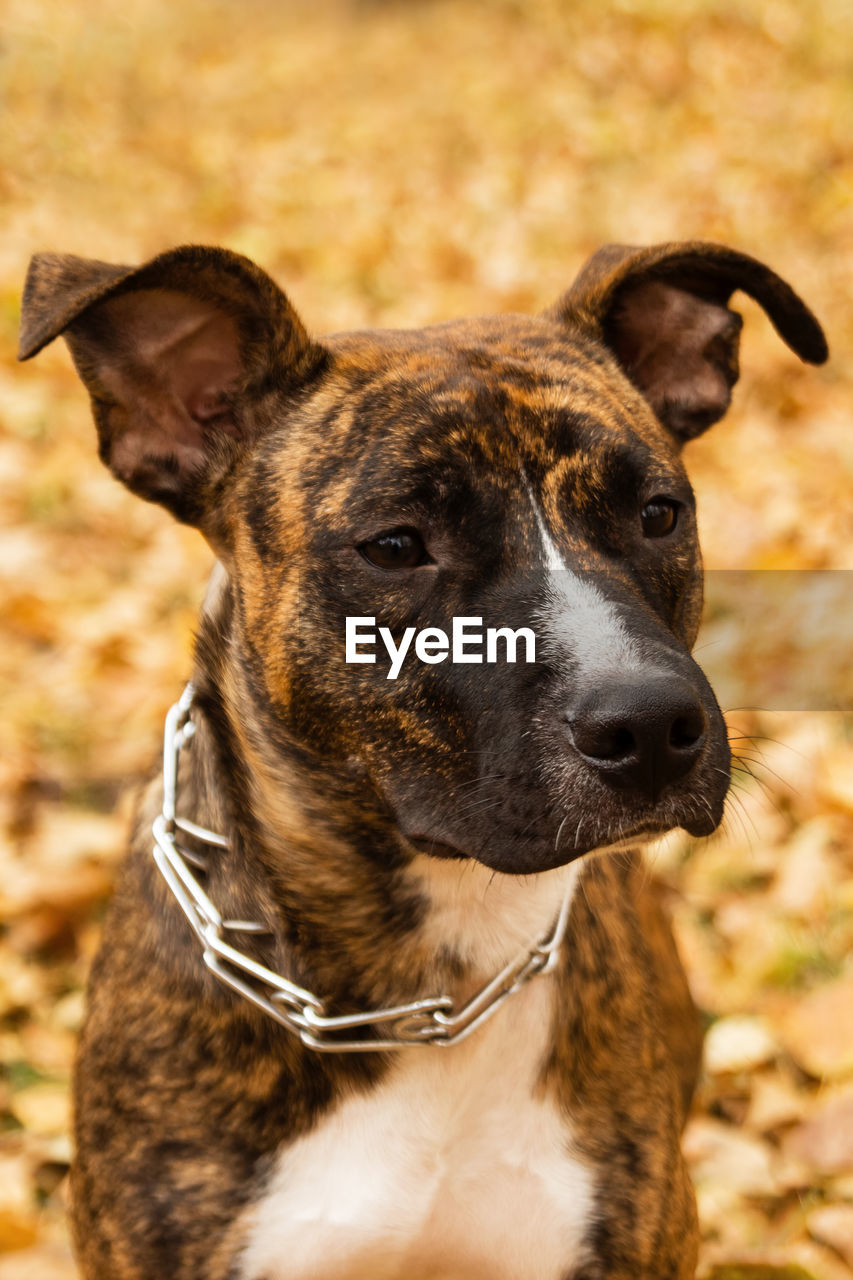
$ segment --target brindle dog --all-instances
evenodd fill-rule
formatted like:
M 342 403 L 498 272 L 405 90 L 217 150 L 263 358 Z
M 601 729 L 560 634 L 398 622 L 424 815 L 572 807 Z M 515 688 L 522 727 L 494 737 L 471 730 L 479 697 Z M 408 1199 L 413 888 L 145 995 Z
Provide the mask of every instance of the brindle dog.
M 739 317 L 727 305 L 736 288 L 755 297 L 800 358 L 818 364 L 828 355 L 820 325 L 789 287 L 763 264 L 722 246 L 696 243 L 600 250 L 546 314 L 475 318 L 413 331 L 363 331 L 314 341 L 277 285 L 252 262 L 219 248 L 179 247 L 136 269 L 50 253 L 34 258 L 24 296 L 22 359 L 63 333 L 92 400 L 103 462 L 132 490 L 199 528 L 220 560 L 199 624 L 191 739 L 180 758 L 178 813 L 227 838 L 227 849 L 182 837 L 199 882 L 224 917 L 260 921 L 268 933 L 231 932 L 233 946 L 322 999 L 326 1015 L 376 1010 L 440 993 L 458 1008 L 520 950 L 548 936 L 565 896 L 576 888 L 556 968 L 523 984 L 463 1043 L 368 1051 L 377 1027 L 363 1026 L 364 1051 L 323 1054 L 209 973 L 198 941 L 152 857 L 152 823 L 164 803 L 160 778 L 148 790 L 94 967 L 77 1071 L 73 1216 L 82 1269 L 89 1280 L 569 1280 L 688 1280 L 695 1268 L 697 1225 L 678 1139 L 700 1052 L 696 1020 L 665 920 L 632 851 L 651 835 L 680 825 L 698 836 L 718 826 L 729 780 L 726 730 L 710 687 L 689 654 L 699 623 L 702 582 L 693 500 L 680 449 L 725 413 L 738 372 Z M 344 662 L 345 618 L 369 615 L 395 633 L 470 615 L 537 632 L 537 662 L 494 666 L 410 661 L 389 681 L 386 666 Z

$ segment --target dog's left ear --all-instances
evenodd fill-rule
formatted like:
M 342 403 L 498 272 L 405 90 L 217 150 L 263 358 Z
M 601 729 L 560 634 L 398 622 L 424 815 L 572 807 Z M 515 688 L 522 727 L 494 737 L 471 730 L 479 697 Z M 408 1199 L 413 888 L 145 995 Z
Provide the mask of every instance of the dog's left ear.
M 741 317 L 727 306 L 732 293 L 739 289 L 750 295 L 764 308 L 780 336 L 802 360 L 819 365 L 826 360 L 829 351 L 819 322 L 788 284 L 756 259 L 714 243 L 688 242 L 642 248 L 606 245 L 588 261 L 571 287 L 546 314 L 585 331 L 611 348 L 632 383 L 641 391 L 662 423 L 682 442 L 697 436 L 725 414 L 739 373 L 738 354 Z
M 38 254 L 32 260 L 24 290 L 19 359 L 28 360 L 61 333 L 65 337 L 79 374 L 90 393 L 102 459 L 118 478 L 141 497 L 163 504 L 182 520 L 210 532 L 216 524 L 220 486 L 238 457 L 269 426 L 274 406 L 312 379 L 326 360 L 325 350 L 309 338 L 296 312 L 276 283 L 250 260 L 221 248 L 186 246 L 163 253 L 138 269 L 65 255 Z

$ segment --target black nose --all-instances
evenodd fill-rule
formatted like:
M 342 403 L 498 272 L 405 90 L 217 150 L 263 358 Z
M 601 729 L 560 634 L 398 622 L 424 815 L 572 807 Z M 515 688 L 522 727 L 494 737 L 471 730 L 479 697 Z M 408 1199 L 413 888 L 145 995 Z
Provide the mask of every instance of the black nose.
M 571 741 L 581 756 L 615 787 L 638 789 L 650 799 L 656 799 L 664 786 L 686 776 L 701 754 L 706 740 L 707 718 L 697 695 L 689 683 L 680 676 L 656 676 L 645 679 L 614 681 L 586 696 L 568 715 Z

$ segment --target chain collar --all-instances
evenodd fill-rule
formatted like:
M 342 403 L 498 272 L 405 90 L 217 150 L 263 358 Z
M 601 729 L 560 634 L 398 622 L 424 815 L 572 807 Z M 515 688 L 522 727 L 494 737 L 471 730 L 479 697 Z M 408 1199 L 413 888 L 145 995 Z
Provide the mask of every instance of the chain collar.
M 295 1034 L 308 1047 L 323 1052 L 384 1051 L 409 1046 L 450 1046 L 464 1039 L 491 1016 L 505 1000 L 535 976 L 550 973 L 556 965 L 568 922 L 571 888 L 567 890 L 551 933 L 516 957 L 455 1013 L 451 997 L 437 996 L 371 1012 L 340 1016 L 327 1016 L 322 999 L 252 959 L 226 940 L 230 933 L 268 934 L 271 930 L 256 921 L 224 919 L 205 892 L 193 870 L 206 872 L 206 860 L 179 843 L 183 833 L 213 848 L 229 849 L 228 839 L 176 814 L 176 796 L 180 751 L 191 743 L 195 728 L 190 716 L 194 690 L 188 683 L 179 701 L 170 709 L 165 722 L 163 765 L 163 808 L 153 824 L 154 860 L 202 945 L 204 963 L 217 978 Z M 346 1039 L 346 1031 L 378 1031 L 373 1039 Z

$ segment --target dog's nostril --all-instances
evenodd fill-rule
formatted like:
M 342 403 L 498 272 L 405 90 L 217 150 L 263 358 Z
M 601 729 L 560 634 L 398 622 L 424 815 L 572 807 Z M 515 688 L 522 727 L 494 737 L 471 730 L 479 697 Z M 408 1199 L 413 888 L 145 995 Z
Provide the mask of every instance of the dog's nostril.
M 589 759 L 604 764 L 618 762 L 636 750 L 637 744 L 636 738 L 630 726 L 618 720 L 611 722 L 604 718 L 581 714 L 569 720 L 571 738 L 576 749 Z
M 676 750 L 687 750 L 698 744 L 704 733 L 705 727 L 704 716 L 698 711 L 691 714 L 678 716 L 670 726 L 669 737 L 669 745 Z
M 636 741 L 632 732 L 628 728 L 620 727 L 601 734 L 598 742 L 594 744 L 595 749 L 588 751 L 591 756 L 605 760 L 616 760 L 626 756 L 636 748 Z

